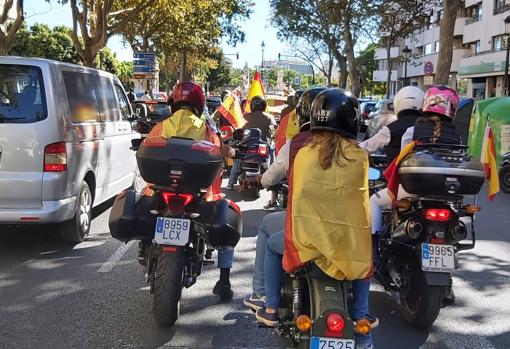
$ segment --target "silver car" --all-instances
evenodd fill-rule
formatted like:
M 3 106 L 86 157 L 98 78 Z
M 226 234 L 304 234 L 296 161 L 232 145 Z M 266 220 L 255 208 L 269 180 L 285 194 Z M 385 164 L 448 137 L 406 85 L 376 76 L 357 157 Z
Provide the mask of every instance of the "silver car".
M 140 136 L 131 129 L 132 111 L 121 83 L 116 77 L 108 73 L 75 65 L 41 59 L 14 57 L 0 57 L 0 229 L 2 224 L 21 224 L 58 223 L 62 237 L 68 241 L 81 242 L 90 230 L 92 208 L 110 198 L 133 184 L 136 170 L 136 160 L 130 148 L 131 140 Z
M 369 138 L 375 135 L 382 128 L 397 120 L 397 117 L 394 112 L 393 100 L 381 99 L 377 103 L 373 109 L 368 116 L 368 120 L 365 121 L 368 127 L 367 132 L 367 137 Z

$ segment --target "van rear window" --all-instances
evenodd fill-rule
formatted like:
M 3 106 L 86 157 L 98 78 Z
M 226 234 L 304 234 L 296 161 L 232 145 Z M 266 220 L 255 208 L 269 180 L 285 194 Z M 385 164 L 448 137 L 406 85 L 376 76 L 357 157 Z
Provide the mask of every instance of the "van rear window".
M 47 115 L 47 109 L 42 74 L 40 68 L 33 66 L 4 64 L 0 64 L 0 123 L 32 123 L 46 119 Z

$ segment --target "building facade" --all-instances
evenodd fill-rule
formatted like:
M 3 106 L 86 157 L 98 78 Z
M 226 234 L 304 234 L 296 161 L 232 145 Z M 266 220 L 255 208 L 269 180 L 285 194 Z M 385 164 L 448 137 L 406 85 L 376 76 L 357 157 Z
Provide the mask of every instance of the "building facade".
M 504 19 L 510 15 L 510 0 L 464 0 L 458 10 L 454 33 L 454 47 L 449 85 L 458 90 L 461 95 L 479 99 L 504 95 L 504 80 L 507 37 Z M 392 48 L 391 56 L 395 61 L 392 68 L 392 87 L 391 91 L 393 95 L 403 84 L 407 69 L 407 77 L 410 84 L 421 87 L 425 89 L 432 84 L 437 65 L 439 50 L 439 23 L 442 13 L 442 8 L 435 8 L 426 25 L 411 36 L 402 39 L 398 47 Z M 374 72 L 374 81 L 386 81 L 387 74 L 386 55 L 386 49 L 381 48 L 376 51 L 376 58 L 379 62 L 379 70 Z M 406 55 L 403 50 L 406 46 L 412 51 Z

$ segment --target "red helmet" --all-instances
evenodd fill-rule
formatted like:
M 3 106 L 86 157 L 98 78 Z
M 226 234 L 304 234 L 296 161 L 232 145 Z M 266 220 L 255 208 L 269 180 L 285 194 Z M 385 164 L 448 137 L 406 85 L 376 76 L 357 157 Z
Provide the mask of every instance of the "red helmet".
M 201 116 L 203 112 L 205 104 L 205 95 L 200 85 L 194 82 L 188 81 L 183 81 L 185 82 L 180 82 L 174 86 L 173 91 L 173 111 L 174 112 L 179 109 L 183 105 L 187 105 L 195 109 L 197 113 L 197 116 Z

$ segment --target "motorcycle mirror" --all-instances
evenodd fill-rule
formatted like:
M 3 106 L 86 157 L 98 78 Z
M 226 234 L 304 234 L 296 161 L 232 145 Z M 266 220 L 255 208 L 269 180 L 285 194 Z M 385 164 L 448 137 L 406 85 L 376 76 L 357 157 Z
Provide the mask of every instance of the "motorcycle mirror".
M 381 172 L 377 169 L 373 168 L 369 168 L 369 172 L 368 174 L 369 180 L 378 180 L 380 178 L 381 174 Z
M 129 149 L 136 151 L 138 150 L 140 145 L 142 141 L 142 139 L 138 138 L 134 139 L 131 140 L 132 147 Z

